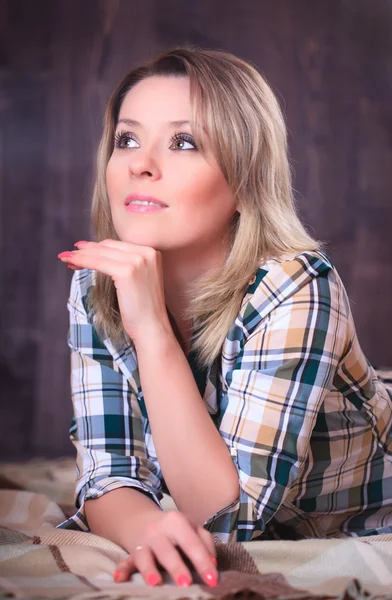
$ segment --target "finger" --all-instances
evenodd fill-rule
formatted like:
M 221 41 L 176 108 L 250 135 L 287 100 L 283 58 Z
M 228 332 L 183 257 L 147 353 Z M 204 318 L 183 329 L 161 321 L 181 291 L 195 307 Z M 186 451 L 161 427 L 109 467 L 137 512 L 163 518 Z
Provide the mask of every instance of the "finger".
M 203 526 L 197 526 L 197 532 L 199 536 L 202 540 L 206 546 L 208 550 L 214 567 L 217 567 L 217 552 L 215 542 L 213 537 L 210 532 L 206 530 Z
M 122 265 L 140 267 L 144 265 L 147 267 L 148 261 L 147 257 L 135 252 L 125 252 L 113 248 L 100 246 L 94 243 L 92 246 L 80 248 L 79 250 L 67 251 L 57 256 L 64 262 L 72 263 L 80 268 L 87 268 L 107 273 L 99 267 L 104 264 L 103 261 L 108 260 Z M 129 277 L 129 269 L 122 274 Z M 120 274 L 118 270 L 114 271 L 118 275 Z M 106 262 L 106 267 L 111 266 Z M 110 271 L 108 274 L 113 275 Z
M 139 257 L 139 259 L 146 260 L 146 257 L 136 252 L 131 252 L 120 249 L 93 243 L 93 244 L 87 246 L 83 246 L 76 250 L 71 251 L 73 256 L 77 255 L 92 256 L 100 256 L 114 260 L 123 263 L 129 263 L 132 257 Z
M 120 250 L 124 252 L 133 253 L 137 253 L 148 258 L 152 257 L 159 253 L 153 248 L 148 246 L 144 246 L 135 244 L 129 242 L 119 241 L 110 239 L 106 239 L 98 243 L 100 245 Z
M 107 257 L 99 254 L 78 250 L 79 251 L 68 252 L 63 256 L 57 255 L 63 263 L 69 263 L 78 268 L 85 268 L 101 272 L 114 278 L 128 278 L 131 274 L 132 268 L 135 268 L 140 261 L 140 257 L 135 256 L 134 264 L 130 264 L 129 258 L 125 261 Z
M 123 582 L 128 580 L 131 574 L 137 571 L 132 555 L 129 555 L 126 559 L 120 562 L 117 566 L 116 570 L 113 575 L 114 580 L 119 583 L 119 582 Z
M 84 241 L 73 244 L 80 249 L 99 247 L 104 247 L 116 249 L 126 254 L 135 253 L 145 257 L 152 259 L 161 253 L 153 248 L 152 247 L 133 244 L 132 243 L 109 239 L 104 240 L 99 242 L 90 242 Z
M 137 571 L 141 573 L 145 581 L 148 585 L 153 586 L 163 583 L 162 577 L 158 570 L 156 562 L 155 557 L 152 550 L 149 546 L 144 546 L 140 549 L 136 549 L 132 554 L 133 563 Z
M 168 573 L 174 582 L 181 587 L 186 587 L 192 584 L 192 576 L 191 572 L 183 560 L 180 553 L 171 540 L 165 536 L 160 536 L 150 540 L 149 544 L 154 553 L 156 559 Z
M 178 544 L 185 553 L 202 579 L 210 586 L 215 586 L 218 581 L 218 572 L 211 556 L 215 551 L 210 544 L 206 545 L 205 541 L 206 537 L 203 533 L 203 539 L 195 528 L 190 527 L 186 529 L 177 529 L 176 534 L 176 539 Z
M 185 554 L 201 577 L 208 585 L 213 586 L 217 584 L 218 580 L 218 572 L 210 556 L 212 548 L 206 545 L 199 535 L 196 527 L 191 524 L 184 515 L 178 512 L 173 512 L 171 517 L 170 528 L 170 537 L 173 542 L 180 547 L 181 551 Z
M 112 273 L 107 262 L 105 267 L 110 269 L 106 272 L 102 262 L 98 264 L 97 257 L 108 259 L 126 265 L 133 264 L 140 267 L 143 262 L 147 266 L 148 260 L 153 260 L 156 255 L 155 250 L 145 247 L 144 248 L 145 252 L 139 253 L 135 251 L 124 251 L 123 247 L 120 251 L 116 243 L 116 248 L 109 246 L 103 246 L 94 242 L 84 243 L 78 250 L 62 252 L 57 257 L 63 262 L 73 264 L 74 270 L 84 268 L 96 270 L 112 276 L 121 274 L 117 270 Z M 123 276 L 129 276 L 129 271 L 123 273 Z M 160 263 L 160 258 L 158 258 L 158 263 Z M 124 244 L 122 241 L 118 244 Z M 90 261 L 89 257 L 92 257 Z

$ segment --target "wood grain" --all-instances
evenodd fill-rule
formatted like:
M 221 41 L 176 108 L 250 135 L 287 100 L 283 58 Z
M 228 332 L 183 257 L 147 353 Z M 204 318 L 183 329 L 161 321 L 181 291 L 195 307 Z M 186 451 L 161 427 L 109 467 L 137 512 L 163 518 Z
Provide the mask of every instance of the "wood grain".
M 0 0 L 0 279 L 0 398 L 0 458 L 23 459 L 32 456 L 60 456 L 73 452 L 68 436 L 71 407 L 69 382 L 68 315 L 66 304 L 72 272 L 58 262 L 57 253 L 72 248 L 74 241 L 91 238 L 90 207 L 96 148 L 100 137 L 104 107 L 115 84 L 128 69 L 165 48 L 184 43 L 226 49 L 254 63 L 271 83 L 282 104 L 287 120 L 297 202 L 301 216 L 314 235 L 324 241 L 347 287 L 362 347 L 373 365 L 392 365 L 391 320 L 392 274 L 392 192 L 392 4 L 391 0 L 242 0 L 199 0 L 193 3 L 182 0 L 55 0 Z

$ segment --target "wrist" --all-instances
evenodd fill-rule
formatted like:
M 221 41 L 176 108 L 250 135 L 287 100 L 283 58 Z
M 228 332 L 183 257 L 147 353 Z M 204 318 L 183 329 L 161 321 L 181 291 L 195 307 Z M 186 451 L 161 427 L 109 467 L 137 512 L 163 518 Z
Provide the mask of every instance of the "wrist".
M 135 346 L 137 352 L 141 352 L 145 349 L 150 352 L 152 348 L 164 351 L 166 347 L 171 345 L 174 343 L 178 343 L 171 326 L 169 320 L 163 320 L 161 321 L 157 321 L 144 325 L 136 335 L 133 335 L 132 340 Z

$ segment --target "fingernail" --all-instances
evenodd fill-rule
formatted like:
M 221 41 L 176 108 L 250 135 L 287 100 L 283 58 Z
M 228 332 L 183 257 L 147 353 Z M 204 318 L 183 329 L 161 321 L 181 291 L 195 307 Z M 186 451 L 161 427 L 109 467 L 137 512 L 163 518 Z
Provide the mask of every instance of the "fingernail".
M 65 258 L 72 257 L 74 254 L 74 252 L 70 251 L 66 251 L 57 255 L 59 259 L 60 258 Z
M 119 571 L 115 571 L 113 575 L 114 580 L 116 581 L 121 577 L 121 573 Z
M 74 246 L 83 245 L 88 244 L 88 241 L 82 240 L 83 241 L 79 241 L 74 244 Z
M 156 574 L 154 573 L 147 576 L 147 581 L 148 585 L 153 586 L 155 586 L 160 580 L 159 576 Z
M 203 575 L 204 578 L 206 582 L 209 586 L 213 586 L 217 585 L 217 581 L 218 583 L 217 577 L 215 573 L 211 571 L 206 571 Z
M 189 578 L 184 573 L 177 578 L 177 582 L 179 586 L 184 587 L 185 587 L 189 586 L 191 582 Z
M 217 560 L 215 556 L 211 554 L 210 557 L 216 568 L 217 564 Z

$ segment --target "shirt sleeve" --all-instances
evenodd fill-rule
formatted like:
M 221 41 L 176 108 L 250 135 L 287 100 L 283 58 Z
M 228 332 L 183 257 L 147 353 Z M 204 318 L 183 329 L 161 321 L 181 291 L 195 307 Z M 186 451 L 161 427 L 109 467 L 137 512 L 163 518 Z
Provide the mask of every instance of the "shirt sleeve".
M 223 414 L 220 425 L 220 432 L 230 449 L 239 477 L 240 495 L 234 502 L 206 520 L 203 526 L 224 542 L 249 541 L 261 537 L 267 524 L 287 497 L 291 487 L 301 476 L 301 471 L 308 456 L 310 440 L 318 411 L 325 395 L 331 387 L 346 335 L 342 297 L 344 289 L 334 269 L 316 277 L 274 308 L 258 325 L 245 341 L 234 366 L 226 375 L 227 389 L 222 402 Z
M 84 510 L 86 500 L 99 497 L 112 490 L 122 487 L 132 487 L 149 496 L 162 509 L 160 501 L 163 497 L 161 484 L 155 464 L 149 459 L 144 441 L 142 413 L 137 397 L 128 380 L 119 369 L 111 353 L 100 339 L 86 312 L 85 299 L 80 283 L 86 276 L 87 270 L 75 271 L 72 281 L 70 295 L 67 306 L 70 314 L 70 325 L 68 335 L 68 344 L 71 350 L 71 389 L 73 408 L 73 417 L 70 429 L 70 438 L 77 451 L 76 468 L 77 473 L 75 493 L 76 514 L 58 527 L 63 528 L 89 530 Z

